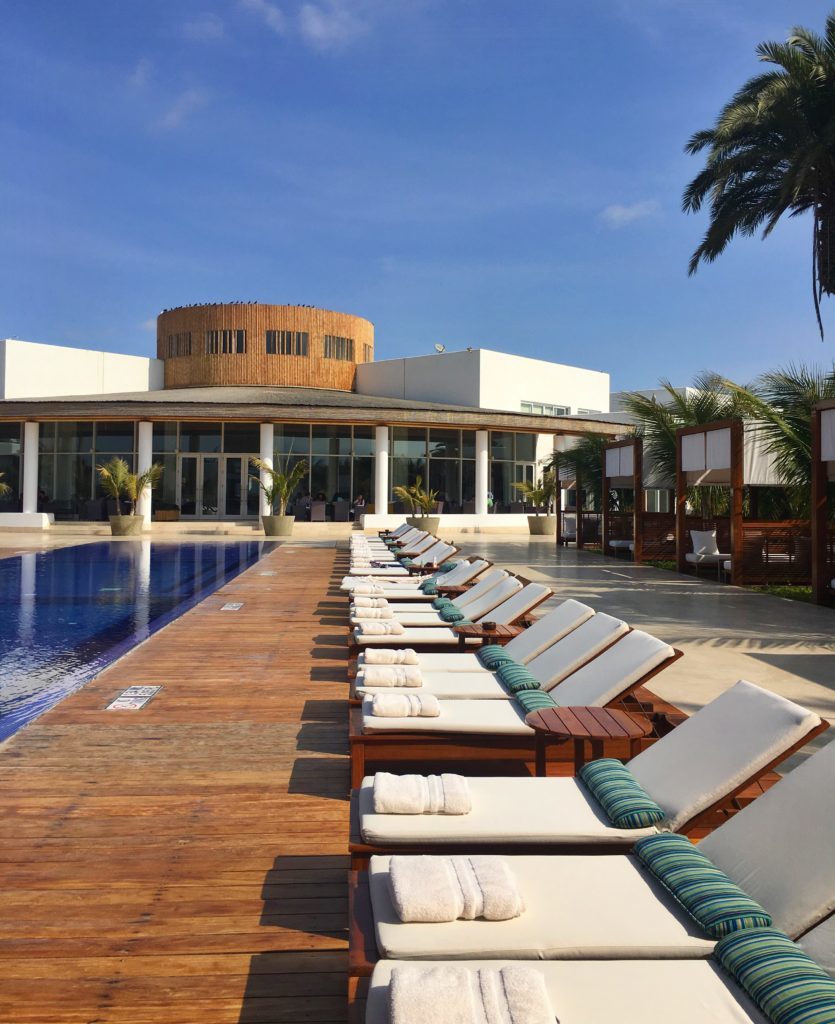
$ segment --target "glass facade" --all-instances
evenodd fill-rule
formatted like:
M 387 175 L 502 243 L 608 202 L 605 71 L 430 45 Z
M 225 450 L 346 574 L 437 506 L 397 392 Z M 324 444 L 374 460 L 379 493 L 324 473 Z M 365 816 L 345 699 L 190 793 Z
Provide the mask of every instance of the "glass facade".
M 40 424 L 38 470 L 38 507 L 40 511 L 51 512 L 59 519 L 101 520 L 116 509 L 111 500 L 107 499 L 100 485 L 95 467 L 115 457 L 123 458 L 133 470 L 135 457 L 135 423 L 122 421 L 62 421 Z
M 337 424 L 317 424 L 275 423 L 274 428 L 274 442 L 275 462 L 289 465 L 301 459 L 308 463 L 308 469 L 291 500 L 291 511 L 302 519 L 308 516 L 310 502 L 325 502 L 324 516 L 328 519 L 341 519 L 357 497 L 362 496 L 368 505 L 374 502 L 374 428 Z
M 518 482 L 534 482 L 538 475 L 536 463 L 536 449 L 537 435 L 533 433 L 491 431 L 489 448 L 490 454 L 490 483 L 489 488 L 493 496 L 493 510 L 497 512 L 522 512 L 520 495 L 513 485 Z
M 18 511 L 20 502 L 22 471 L 21 461 L 23 442 L 23 424 L 18 422 L 0 423 L 0 480 L 10 488 L 10 492 L 4 496 L 0 496 L 0 512 L 13 512 Z

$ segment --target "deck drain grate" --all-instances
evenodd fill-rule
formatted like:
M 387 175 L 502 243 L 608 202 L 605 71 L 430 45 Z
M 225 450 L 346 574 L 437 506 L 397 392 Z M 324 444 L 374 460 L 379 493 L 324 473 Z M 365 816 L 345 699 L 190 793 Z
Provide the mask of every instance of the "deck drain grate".
M 139 710 L 145 707 L 158 693 L 162 689 L 162 685 L 150 686 L 135 685 L 127 688 L 104 709 L 107 710 Z
M 221 611 L 233 611 L 238 612 L 243 606 L 243 602 L 228 602 L 221 606 Z

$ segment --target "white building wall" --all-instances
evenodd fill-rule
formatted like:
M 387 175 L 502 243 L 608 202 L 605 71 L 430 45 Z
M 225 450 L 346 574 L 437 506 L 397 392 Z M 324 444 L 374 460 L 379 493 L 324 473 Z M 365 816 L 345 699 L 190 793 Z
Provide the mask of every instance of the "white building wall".
M 480 407 L 480 350 L 474 350 L 389 360 L 381 360 L 358 365 L 356 389 L 358 393 L 392 398 L 476 407 Z
M 163 362 L 156 359 L 23 341 L 15 339 L 0 339 L 0 399 L 31 398 L 44 398 L 158 390 L 163 387 Z

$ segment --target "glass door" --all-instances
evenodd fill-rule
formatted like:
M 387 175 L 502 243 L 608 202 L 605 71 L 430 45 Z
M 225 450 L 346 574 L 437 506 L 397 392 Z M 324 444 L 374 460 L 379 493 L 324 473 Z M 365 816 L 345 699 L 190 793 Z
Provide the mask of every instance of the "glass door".
M 224 489 L 224 516 L 237 519 L 242 517 L 242 482 L 243 464 L 245 460 L 241 457 L 233 457 L 225 456 Z
M 180 460 L 179 489 L 178 501 L 182 516 L 200 518 L 218 518 L 219 480 L 219 457 L 207 455 L 181 455 Z
M 200 513 L 201 517 L 217 518 L 219 510 L 219 491 L 220 487 L 219 466 L 220 461 L 219 457 L 205 455 L 201 457 L 202 467 L 200 495 Z
M 179 495 L 178 504 L 180 505 L 181 515 L 192 517 L 197 515 L 199 463 L 200 457 L 183 455 L 180 462 L 179 489 Z

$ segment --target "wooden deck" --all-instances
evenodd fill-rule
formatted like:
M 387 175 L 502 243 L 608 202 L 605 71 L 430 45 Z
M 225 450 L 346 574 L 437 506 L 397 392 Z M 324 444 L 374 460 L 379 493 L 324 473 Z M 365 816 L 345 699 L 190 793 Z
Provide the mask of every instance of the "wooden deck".
M 0 1019 L 5 1024 L 210 1024 L 345 1021 L 346 1015 L 348 776 L 346 728 L 346 602 L 335 587 L 336 550 L 284 546 L 142 645 L 0 748 Z M 164 684 L 163 692 L 142 711 L 104 712 L 104 705 L 130 684 Z M 224 600 L 245 602 L 239 612 L 220 612 Z

